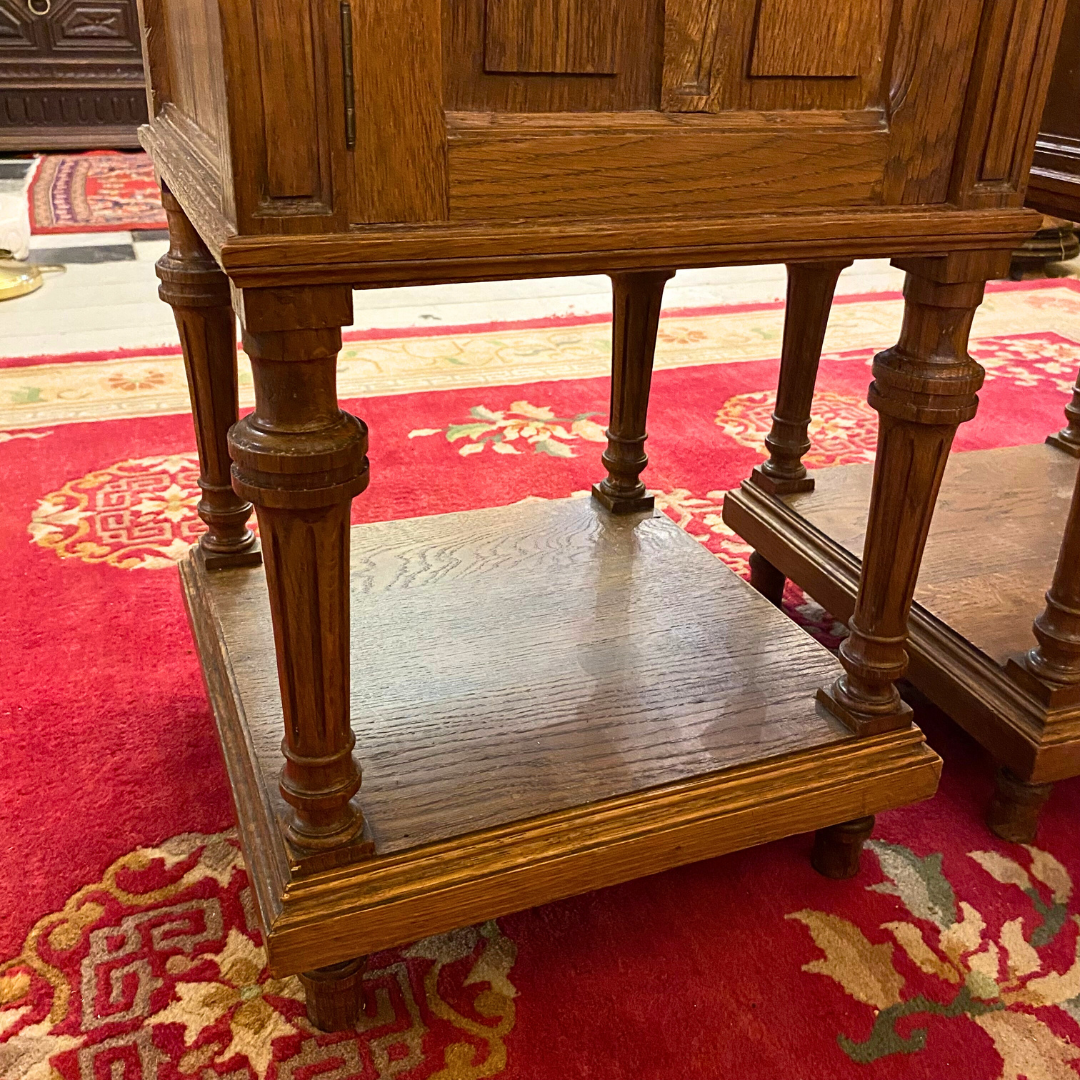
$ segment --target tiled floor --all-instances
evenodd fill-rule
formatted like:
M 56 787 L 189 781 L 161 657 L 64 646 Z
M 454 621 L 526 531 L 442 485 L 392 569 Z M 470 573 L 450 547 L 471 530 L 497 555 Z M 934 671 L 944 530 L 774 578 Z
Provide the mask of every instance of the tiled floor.
M 33 236 L 30 260 L 38 264 L 64 264 L 66 272 L 48 275 L 41 291 L 0 305 L 0 356 L 6 357 L 159 346 L 178 342 L 170 310 L 158 298 L 153 262 L 167 249 L 167 241 L 154 234 L 124 232 Z M 610 283 L 602 276 L 375 290 L 356 294 L 356 327 L 396 328 L 429 325 L 457 325 L 571 314 L 593 314 L 611 311 Z M 785 271 L 781 265 L 681 271 L 667 287 L 664 306 L 672 308 L 780 300 L 785 293 Z M 884 261 L 859 262 L 843 274 L 839 290 L 846 293 L 897 290 L 903 278 Z

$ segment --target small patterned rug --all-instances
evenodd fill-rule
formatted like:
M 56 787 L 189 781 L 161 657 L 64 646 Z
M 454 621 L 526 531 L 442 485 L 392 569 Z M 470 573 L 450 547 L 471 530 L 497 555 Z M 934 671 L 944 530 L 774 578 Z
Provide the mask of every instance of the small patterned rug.
M 828 882 L 809 868 L 809 836 L 798 836 L 388 950 L 368 958 L 363 1016 L 352 1032 L 321 1034 L 307 1024 L 296 979 L 269 972 L 212 721 L 183 608 L 175 562 L 199 535 L 197 465 L 178 356 L 168 351 L 10 360 L 0 367 L 0 563 L 5 569 L 0 619 L 0 1079 L 5 1080 L 906 1080 L 1076 1080 L 1080 1073 L 1080 778 L 1057 784 L 1033 846 L 999 842 L 982 825 L 992 769 L 981 750 L 931 706 L 916 700 L 917 719 L 946 763 L 936 798 L 882 815 L 856 880 Z M 339 369 L 341 399 L 371 424 L 372 487 L 353 504 L 356 523 L 579 495 L 598 477 L 607 409 L 610 324 L 599 318 L 349 336 Z M 722 499 L 760 460 L 776 388 L 782 305 L 667 312 L 660 329 L 646 478 L 662 510 L 736 572 L 745 574 L 748 549 L 721 522 Z M 1080 359 L 1080 286 L 1072 281 L 993 286 L 977 320 L 971 350 L 988 372 L 977 417 L 960 429 L 956 452 L 1039 441 L 1059 426 Z M 815 400 L 810 466 L 870 460 L 877 420 L 865 402 L 873 353 L 895 342 L 903 307 L 897 295 L 846 298 L 835 305 Z M 790 616 L 832 646 L 844 629 L 790 584 L 784 602 Z M 250 369 L 241 358 L 241 391 L 250 399 Z
M 32 233 L 53 234 L 155 229 L 165 228 L 167 224 L 161 204 L 152 163 L 144 152 L 93 151 L 79 154 L 52 154 L 44 156 L 29 190 Z

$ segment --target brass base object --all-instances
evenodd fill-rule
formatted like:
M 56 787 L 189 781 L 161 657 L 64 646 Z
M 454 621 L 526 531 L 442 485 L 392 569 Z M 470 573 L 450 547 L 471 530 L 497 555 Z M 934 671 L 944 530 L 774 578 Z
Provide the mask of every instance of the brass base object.
M 40 267 L 20 264 L 5 261 L 0 263 L 0 301 L 12 299 L 34 292 L 42 286 L 44 282 Z
M 43 286 L 45 273 L 64 273 L 66 268 L 61 265 L 35 265 L 23 263 L 9 257 L 9 252 L 0 249 L 0 301 L 12 299 L 35 292 Z

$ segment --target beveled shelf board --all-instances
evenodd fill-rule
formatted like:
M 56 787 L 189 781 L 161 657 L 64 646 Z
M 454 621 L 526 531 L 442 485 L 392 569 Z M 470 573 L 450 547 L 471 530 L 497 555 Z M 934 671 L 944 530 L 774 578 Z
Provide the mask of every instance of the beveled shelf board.
M 911 620 L 911 680 L 1010 767 L 1035 779 L 1060 779 L 1080 772 L 1080 717 L 1070 713 L 1053 715 L 1005 674 L 1005 662 L 1035 645 L 1031 627 L 1051 581 L 1077 471 L 1077 459 L 1051 446 L 1040 444 L 952 454 L 948 463 L 922 563 Z M 779 497 L 767 495 L 748 482 L 727 497 L 723 516 L 736 532 L 837 616 L 845 620 L 853 613 L 873 475 L 873 464 L 813 470 L 814 491 Z
M 934 791 L 939 764 L 917 730 L 861 741 L 815 703 L 814 693 L 840 673 L 834 657 L 661 513 L 614 517 L 588 499 L 569 499 L 359 526 L 352 530 L 352 718 L 364 777 L 360 797 L 376 855 L 363 861 L 351 850 L 298 863 L 287 851 L 277 820 L 285 808 L 277 791 L 282 721 L 263 569 L 207 572 L 196 555 L 182 565 L 185 590 L 228 765 L 273 964 L 284 970 L 316 966 L 562 896 L 928 797 Z

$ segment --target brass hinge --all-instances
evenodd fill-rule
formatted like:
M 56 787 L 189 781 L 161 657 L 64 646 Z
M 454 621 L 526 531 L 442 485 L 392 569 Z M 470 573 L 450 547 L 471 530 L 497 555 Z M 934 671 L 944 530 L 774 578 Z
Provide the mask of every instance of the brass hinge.
M 353 55 L 352 15 L 350 0 L 341 0 L 340 7 L 342 42 L 343 86 L 345 114 L 346 147 L 349 151 L 355 149 L 356 137 L 355 86 L 354 80 Z

